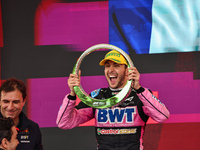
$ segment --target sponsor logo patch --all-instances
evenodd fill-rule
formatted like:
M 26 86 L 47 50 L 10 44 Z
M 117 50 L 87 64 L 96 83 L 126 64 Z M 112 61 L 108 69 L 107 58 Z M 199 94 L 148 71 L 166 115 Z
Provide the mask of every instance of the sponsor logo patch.
M 21 139 L 28 139 L 29 136 L 27 135 L 23 135 L 22 134 Z
M 19 133 L 22 134 L 27 133 L 25 134 L 29 133 L 28 128 L 24 129 L 26 130 L 20 130 Z
M 160 104 L 164 106 L 164 105 L 157 97 L 152 94 L 152 98 L 153 98 L 159 102 Z
M 26 141 L 22 140 L 19 142 L 24 143 L 30 143 L 30 141 L 28 140 Z
M 136 128 L 130 129 L 102 129 L 98 128 L 97 130 L 97 134 L 100 135 L 112 135 L 127 134 L 134 134 L 138 131 L 136 131 L 137 129 Z
M 134 114 L 136 114 L 136 108 L 134 105 L 134 107 L 118 108 L 117 107 L 113 109 L 97 109 L 97 122 L 100 123 L 133 123 L 134 119 Z

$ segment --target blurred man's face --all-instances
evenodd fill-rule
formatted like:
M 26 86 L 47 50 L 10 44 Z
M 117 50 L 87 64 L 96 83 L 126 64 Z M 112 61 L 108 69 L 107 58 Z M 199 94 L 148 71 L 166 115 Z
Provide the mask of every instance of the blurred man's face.
M 8 118 L 9 117 L 14 120 L 15 126 L 17 122 L 18 124 L 19 118 L 19 114 L 21 113 L 22 109 L 25 104 L 25 100 L 23 100 L 22 93 L 18 90 L 14 90 L 16 91 L 6 92 L 2 91 L 1 94 L 0 107 L 1 105 L 1 114 L 4 115 L 2 116 Z
M 17 139 L 17 135 L 18 133 L 14 125 L 12 128 L 12 131 L 13 133 L 10 141 L 8 141 L 8 150 L 16 150 L 16 148 L 19 143 L 19 141 Z
M 128 71 L 128 69 L 126 68 L 124 64 L 118 64 L 112 61 L 109 61 L 109 60 L 105 63 L 105 67 L 104 72 L 107 80 L 110 87 L 114 89 L 123 88 L 125 85 L 127 81 Z

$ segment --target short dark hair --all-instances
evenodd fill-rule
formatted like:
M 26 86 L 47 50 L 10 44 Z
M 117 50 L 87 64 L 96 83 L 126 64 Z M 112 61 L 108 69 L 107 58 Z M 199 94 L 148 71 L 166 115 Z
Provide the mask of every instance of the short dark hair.
M 0 145 L 2 142 L 3 138 L 5 138 L 9 141 L 10 141 L 13 133 L 12 130 L 13 125 L 14 127 L 14 123 L 12 119 L 10 118 L 0 118 Z
M 0 99 L 1 97 L 1 93 L 2 91 L 7 92 L 16 91 L 14 90 L 19 90 L 22 94 L 23 99 L 24 101 L 27 96 L 26 89 L 26 87 L 23 81 L 19 80 L 15 78 L 10 78 L 6 80 L 4 81 L 6 82 L 3 82 L 0 88 Z

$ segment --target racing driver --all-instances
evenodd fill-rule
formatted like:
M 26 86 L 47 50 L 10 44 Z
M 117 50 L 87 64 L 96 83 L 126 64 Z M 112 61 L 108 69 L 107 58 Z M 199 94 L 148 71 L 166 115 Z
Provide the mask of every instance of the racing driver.
M 132 90 L 130 94 L 126 100 L 118 105 L 110 108 L 102 109 L 95 109 L 86 105 L 82 101 L 75 107 L 76 98 L 76 94 L 73 88 L 75 86 L 80 86 L 80 70 L 78 75 L 70 74 L 68 81 L 68 85 L 70 89 L 70 93 L 64 98 L 62 105 L 58 113 L 57 120 L 57 124 L 59 128 L 66 129 L 70 129 L 90 120 L 90 119 L 95 118 L 95 128 L 97 144 L 97 150 L 143 150 L 143 135 L 145 128 L 146 123 L 149 117 L 158 122 L 162 123 L 168 119 L 170 115 L 168 110 L 163 103 L 154 96 L 150 90 L 141 86 L 139 82 L 140 80 L 140 74 L 136 68 L 137 67 L 132 67 L 128 68 L 126 59 L 118 51 L 112 50 L 107 53 L 104 58 L 100 63 L 101 66 L 105 66 L 104 72 L 109 86 L 108 88 L 100 88 L 90 93 L 90 96 L 97 99 L 106 99 L 111 97 L 119 92 L 126 84 L 127 80 L 132 80 Z

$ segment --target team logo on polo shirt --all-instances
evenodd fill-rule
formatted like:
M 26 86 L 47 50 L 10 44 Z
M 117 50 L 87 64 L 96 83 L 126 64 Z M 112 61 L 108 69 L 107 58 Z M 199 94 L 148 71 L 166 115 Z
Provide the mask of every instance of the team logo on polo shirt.
M 20 141 L 18 142 L 23 143 L 30 143 L 29 136 L 29 131 L 27 127 L 25 130 L 20 130 L 19 133 L 20 137 Z

